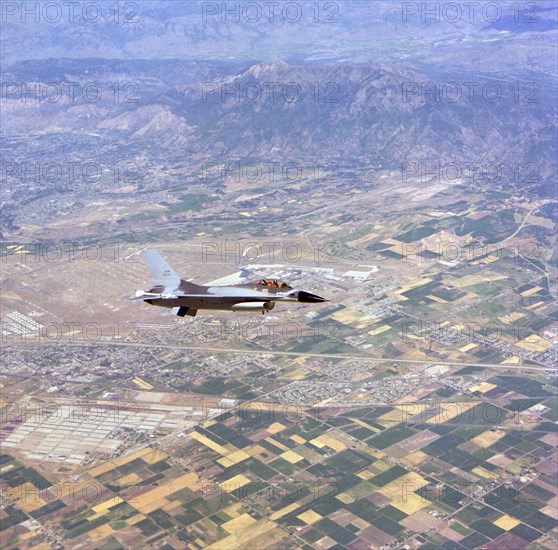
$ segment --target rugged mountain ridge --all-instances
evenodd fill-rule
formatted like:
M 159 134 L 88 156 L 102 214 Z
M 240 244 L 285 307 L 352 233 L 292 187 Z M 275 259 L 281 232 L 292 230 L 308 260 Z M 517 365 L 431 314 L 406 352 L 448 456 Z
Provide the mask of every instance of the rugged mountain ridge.
M 24 133 L 47 135 L 68 132 L 96 135 L 104 144 L 126 145 L 132 155 L 154 149 L 191 158 L 292 158 L 303 157 L 332 160 L 347 165 L 364 158 L 385 168 L 398 169 L 404 163 L 424 163 L 429 166 L 468 162 L 486 166 L 503 165 L 509 175 L 517 165 L 531 165 L 529 172 L 538 174 L 536 180 L 514 182 L 538 193 L 549 194 L 557 153 L 552 127 L 557 116 L 549 83 L 539 81 L 515 83 L 496 78 L 467 75 L 446 78 L 402 66 L 380 63 L 289 63 L 284 61 L 203 65 L 180 61 L 147 62 L 144 71 L 140 62 L 129 66 L 121 61 L 98 60 L 93 67 L 81 72 L 77 61 L 53 61 L 62 83 L 79 83 L 77 95 L 71 101 L 66 93 L 57 102 L 16 93 L 3 97 L 4 138 Z M 17 64 L 7 75 L 7 81 L 24 82 L 38 90 L 47 90 L 49 82 L 41 77 L 44 66 Z M 90 101 L 82 91 L 93 85 L 103 92 L 96 101 Z M 494 94 L 499 91 L 501 97 L 495 101 Z

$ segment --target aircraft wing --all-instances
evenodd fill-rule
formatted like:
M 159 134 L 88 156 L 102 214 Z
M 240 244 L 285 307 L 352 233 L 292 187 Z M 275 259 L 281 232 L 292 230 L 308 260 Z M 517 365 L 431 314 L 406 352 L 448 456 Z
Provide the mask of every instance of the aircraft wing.
M 195 298 L 203 298 L 207 297 L 207 294 L 190 294 L 178 292 L 168 293 L 163 292 L 161 293 L 157 293 L 143 292 L 138 290 L 134 296 L 127 299 L 130 301 L 137 301 L 151 299 L 165 299 L 188 298 L 190 297 Z

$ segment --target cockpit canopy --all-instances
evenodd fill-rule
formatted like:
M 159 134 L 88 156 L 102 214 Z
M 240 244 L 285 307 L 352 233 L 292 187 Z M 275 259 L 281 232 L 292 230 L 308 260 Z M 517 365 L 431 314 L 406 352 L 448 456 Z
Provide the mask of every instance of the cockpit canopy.
M 277 288 L 285 289 L 289 289 L 293 288 L 283 281 L 275 279 L 262 279 L 257 283 L 263 286 Z

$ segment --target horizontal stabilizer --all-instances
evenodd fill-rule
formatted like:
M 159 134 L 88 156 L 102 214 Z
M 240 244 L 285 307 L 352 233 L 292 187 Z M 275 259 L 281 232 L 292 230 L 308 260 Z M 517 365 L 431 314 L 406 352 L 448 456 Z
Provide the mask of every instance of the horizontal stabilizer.
M 141 291 L 143 290 L 137 290 L 134 296 L 135 297 L 128 298 L 129 301 L 137 301 L 149 299 L 160 298 L 165 298 L 159 293 Z
M 127 301 L 141 301 L 146 299 L 148 297 L 140 296 L 135 296 L 127 299 L 129 300 Z

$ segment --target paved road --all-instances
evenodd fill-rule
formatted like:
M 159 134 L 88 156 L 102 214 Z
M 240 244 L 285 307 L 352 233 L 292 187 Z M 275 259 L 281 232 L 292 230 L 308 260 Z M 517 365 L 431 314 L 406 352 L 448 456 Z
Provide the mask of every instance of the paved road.
M 504 370 L 520 369 L 524 371 L 534 371 L 553 374 L 558 373 L 558 369 L 547 366 L 534 366 L 476 363 L 465 363 L 443 360 L 419 360 L 366 356 L 350 354 L 323 354 L 280 351 L 254 350 L 234 348 L 204 347 L 196 346 L 130 342 L 100 342 L 77 341 L 64 343 L 64 345 L 73 346 L 93 345 L 98 346 L 116 346 L 125 347 L 170 349 L 203 352 L 234 353 L 239 353 L 253 355 L 259 355 L 300 356 L 329 358 L 336 359 L 350 359 L 362 361 L 379 362 L 393 361 L 397 363 L 430 365 L 439 364 L 452 366 L 488 368 Z M 18 343 L 14 347 L 34 347 L 38 344 Z M 59 345 L 59 343 L 45 343 L 44 345 Z M 6 341 L 4 345 L 10 345 Z

